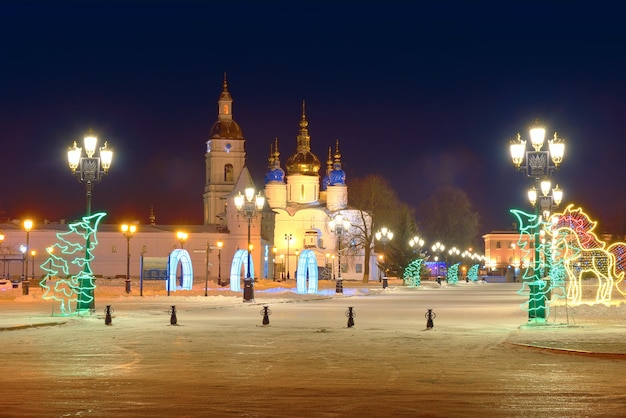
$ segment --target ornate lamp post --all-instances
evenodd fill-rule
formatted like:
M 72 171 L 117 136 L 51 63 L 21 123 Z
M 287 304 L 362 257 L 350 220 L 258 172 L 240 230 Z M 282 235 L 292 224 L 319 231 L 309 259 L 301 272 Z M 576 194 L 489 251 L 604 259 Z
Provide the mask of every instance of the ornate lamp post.
M 290 278 L 290 269 L 289 265 L 290 253 L 290 242 L 293 238 L 293 236 L 290 232 L 289 234 L 285 234 L 285 239 L 287 242 L 287 274 L 286 276 L 288 281 Z
M 556 131 L 552 140 L 548 140 L 548 150 L 542 150 L 545 142 L 545 129 L 537 124 L 529 130 L 532 150 L 528 150 L 526 146 L 526 140 L 522 140 L 519 132 L 516 139 L 511 141 L 510 146 L 511 157 L 516 169 L 524 171 L 527 178 L 533 179 L 535 184 L 528 194 L 529 199 L 535 208 L 535 214 L 537 218 L 537 225 L 534 229 L 535 247 L 533 275 L 528 281 L 529 289 L 529 320 L 545 324 L 545 294 L 541 291 L 546 285 L 545 281 L 540 277 L 540 253 L 539 220 L 545 207 L 551 207 L 553 201 L 562 199 L 562 192 L 557 190 L 553 197 L 548 197 L 550 182 L 545 183 L 553 172 L 557 170 L 563 159 L 565 147 L 564 141 L 558 137 Z M 540 200 L 540 204 L 536 206 L 537 198 L 537 190 L 541 190 L 543 195 Z
M 68 149 L 68 162 L 70 169 L 77 177 L 78 181 L 86 186 L 86 216 L 91 216 L 91 202 L 93 185 L 100 182 L 111 166 L 113 155 L 113 151 L 109 149 L 106 140 L 104 146 L 99 149 L 99 156 L 94 155 L 96 151 L 98 139 L 95 135 L 93 130 L 89 128 L 89 131 L 84 138 L 85 155 L 83 157 L 82 148 L 78 147 L 75 140 L 73 146 Z M 86 262 L 83 275 L 79 278 L 79 287 L 86 297 L 79 297 L 77 304 L 77 309 L 79 312 L 89 309 L 93 312 L 95 308 L 94 288 L 88 283 L 93 280 L 93 275 L 90 268 L 89 263 L 91 259 L 91 252 L 89 238 L 86 239 L 85 256 Z
M 334 232 L 337 238 L 338 246 L 337 254 L 338 262 L 338 271 L 336 283 L 336 293 L 343 293 L 343 285 L 341 275 L 341 237 L 347 232 L 350 227 L 350 222 L 346 219 L 339 212 L 330 220 L 329 225 L 331 232 Z
M 375 238 L 383 243 L 383 261 L 384 259 L 384 255 L 386 251 L 386 246 L 387 242 L 391 241 L 393 237 L 393 232 L 384 226 L 383 228 L 375 233 Z M 382 280 L 382 285 L 383 289 L 387 288 L 388 286 L 387 270 L 388 270 L 386 266 L 384 266 L 384 274 Z M 386 259 L 385 262 L 386 264 Z
M 222 286 L 221 285 L 221 251 L 224 243 L 220 240 L 217 242 L 218 252 L 218 285 Z
M 24 230 L 26 231 L 26 244 L 24 252 L 24 256 L 25 264 L 23 277 L 22 282 L 22 287 L 23 295 L 29 295 L 28 266 L 29 244 L 29 234 L 32 229 L 33 225 L 33 221 L 29 219 L 25 219 L 23 223 Z
M 6 279 L 6 269 L 5 271 L 6 265 L 6 254 L 5 256 L 3 252 L 3 270 L 2 277 Z M 0 233 L 0 249 L 5 238 L 5 234 L 1 232 Z
M 131 290 L 130 269 L 130 240 L 132 236 L 133 236 L 137 229 L 136 225 L 122 224 L 121 226 L 121 230 L 123 234 L 127 241 L 126 267 L 126 271 L 125 288 L 127 294 L 129 294 Z
M 247 267 L 246 277 L 244 280 L 244 302 L 250 301 L 254 300 L 253 279 L 250 275 L 251 259 L 251 240 L 250 236 L 251 228 L 251 221 L 263 208 L 265 204 L 265 198 L 259 191 L 258 195 L 253 187 L 249 187 L 244 190 L 245 196 L 243 196 L 240 191 L 234 199 L 236 208 L 248 221 L 247 236 L 248 234 Z

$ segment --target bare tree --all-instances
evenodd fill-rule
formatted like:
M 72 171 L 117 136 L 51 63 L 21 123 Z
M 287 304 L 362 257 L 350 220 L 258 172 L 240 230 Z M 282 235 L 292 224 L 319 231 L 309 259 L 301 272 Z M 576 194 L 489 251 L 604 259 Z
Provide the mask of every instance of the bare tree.
M 479 214 L 472 209 L 472 205 L 466 193 L 459 189 L 452 187 L 443 187 L 418 206 L 418 225 L 426 237 L 428 242 L 440 241 L 449 248 L 455 246 L 462 250 L 472 247 L 478 243 Z
M 374 234 L 380 227 L 387 226 L 384 222 L 391 222 L 401 206 L 396 193 L 391 187 L 387 180 L 380 176 L 376 175 L 370 175 L 361 179 L 353 179 L 350 184 L 350 199 L 351 207 L 359 211 L 360 220 L 353 225 L 354 236 L 352 236 L 355 249 L 362 250 L 364 254 L 364 266 L 363 283 L 369 282 L 369 262 L 374 242 Z

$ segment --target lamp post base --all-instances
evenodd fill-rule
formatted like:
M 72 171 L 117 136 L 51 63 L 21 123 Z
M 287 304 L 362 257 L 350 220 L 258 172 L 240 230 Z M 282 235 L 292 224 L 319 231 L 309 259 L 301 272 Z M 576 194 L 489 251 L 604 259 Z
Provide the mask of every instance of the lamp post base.
M 253 287 L 254 283 L 252 278 L 246 278 L 244 279 L 243 300 L 245 302 L 253 302 L 254 300 L 254 291 Z
M 385 276 L 382 280 L 382 288 L 385 289 L 388 287 L 388 278 L 386 277 Z
M 343 293 L 343 282 L 341 278 L 338 278 L 336 282 L 336 293 Z

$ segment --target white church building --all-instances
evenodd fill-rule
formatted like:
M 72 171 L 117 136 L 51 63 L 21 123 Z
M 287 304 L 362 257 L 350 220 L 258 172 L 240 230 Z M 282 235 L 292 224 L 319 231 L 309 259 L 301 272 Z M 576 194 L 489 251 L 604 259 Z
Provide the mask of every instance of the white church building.
M 362 280 L 365 262 L 370 263 L 370 277 L 378 277 L 375 254 L 367 261 L 351 243 L 351 227 L 340 234 L 330 226 L 330 222 L 338 213 L 352 223 L 361 217 L 348 204 L 348 184 L 342 167 L 338 140 L 328 150 L 324 177 L 320 174 L 321 166 L 319 158 L 312 152 L 304 101 L 294 152 L 286 159 L 284 170 L 281 164 L 278 140 L 270 145 L 269 165 L 262 185 L 255 184 L 246 166 L 245 138 L 242 130 L 233 117 L 233 101 L 225 77 L 218 101 L 218 116 L 208 135 L 205 156 L 206 178 L 203 196 L 204 220 L 203 225 L 159 225 L 153 213 L 146 224 L 137 223 L 137 232 L 127 242 L 118 225 L 106 224 L 106 217 L 97 232 L 98 243 L 93 252 L 92 272 L 103 279 L 126 277 L 127 244 L 130 255 L 130 276 L 134 279 L 141 277 L 147 281 L 145 260 L 165 258 L 175 249 L 182 247 L 189 253 L 195 283 L 212 280 L 227 285 L 232 278 L 246 276 L 245 265 L 236 272 L 232 273 L 233 258 L 248 247 L 248 226 L 250 231 L 252 277 L 256 280 L 264 279 L 271 280 L 295 279 L 299 259 L 306 250 L 309 263 L 314 255 L 322 279 Z M 1 277 L 19 281 L 22 276 L 38 282 L 45 273 L 41 268 L 47 249 L 58 240 L 57 233 L 68 231 L 68 223 L 33 219 L 33 228 L 27 235 L 20 220 L 0 225 L 0 260 L 3 268 Z M 265 207 L 249 219 L 236 208 L 234 197 L 251 187 L 265 196 Z M 177 231 L 187 232 L 187 238 L 183 243 L 177 236 Z M 28 255 L 21 253 L 28 240 Z

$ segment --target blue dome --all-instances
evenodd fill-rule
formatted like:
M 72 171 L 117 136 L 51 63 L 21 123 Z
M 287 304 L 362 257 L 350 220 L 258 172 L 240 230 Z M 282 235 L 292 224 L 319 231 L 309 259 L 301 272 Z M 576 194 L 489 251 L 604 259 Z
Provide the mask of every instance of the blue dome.
M 330 179 L 328 175 L 326 175 L 322 180 L 321 186 L 321 190 L 325 191 L 330 184 Z
M 270 169 L 266 172 L 265 179 L 265 184 L 267 184 L 273 182 L 283 182 L 285 174 L 283 169 L 279 167 L 274 168 Z
M 334 185 L 341 184 L 341 185 L 345 184 L 345 180 L 346 176 L 344 171 L 340 169 L 336 170 L 332 170 L 329 177 L 330 177 L 330 185 Z

